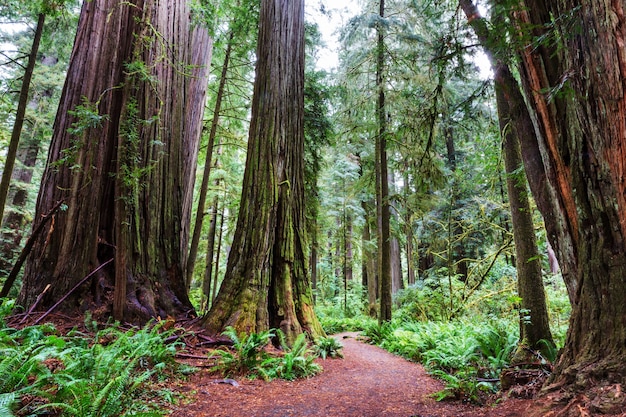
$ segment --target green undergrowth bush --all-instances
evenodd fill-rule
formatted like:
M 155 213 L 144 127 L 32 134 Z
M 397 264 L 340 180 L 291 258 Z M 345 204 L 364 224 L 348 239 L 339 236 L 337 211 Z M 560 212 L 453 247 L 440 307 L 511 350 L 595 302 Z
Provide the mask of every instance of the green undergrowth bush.
M 343 332 L 348 332 L 361 331 L 369 327 L 373 324 L 377 322 L 376 319 L 368 317 L 361 312 L 357 314 L 346 314 L 346 312 L 339 304 L 329 303 L 325 303 L 323 304 L 318 304 L 315 308 L 316 314 L 324 330 L 328 334 L 335 334 Z
M 485 322 L 458 320 L 446 322 L 404 322 L 396 320 L 379 326 L 374 325 L 364 331 L 364 335 L 370 338 L 372 342 L 391 352 L 421 363 L 434 375 L 443 380 L 447 386 L 435 395 L 438 400 L 451 398 L 480 403 L 485 395 L 498 391 L 500 371 L 508 366 L 517 345 L 518 338 L 515 326 L 504 320 Z
M 313 351 L 315 355 L 325 360 L 327 357 L 334 358 L 344 358 L 341 350 L 343 346 L 338 340 L 333 337 L 320 337 L 315 343 L 313 347 Z
M 88 334 L 74 330 L 64 336 L 51 324 L 44 324 L 18 329 L 10 328 L 5 325 L 0 329 L 0 415 L 8 417 L 48 415 L 77 417 L 86 416 L 159 416 L 166 403 L 177 400 L 176 395 L 163 386 L 165 379 L 174 376 L 179 376 L 191 370 L 174 363 L 176 343 L 166 344 L 165 339 L 172 335 L 172 331 L 164 330 L 160 324 L 151 323 L 142 329 L 124 330 L 113 324 L 101 330 L 88 318 L 85 325 L 94 332 Z
M 232 348 L 227 348 L 214 350 L 211 354 L 216 361 L 216 371 L 227 377 L 234 376 L 245 376 L 249 378 L 261 378 L 265 380 L 279 379 L 293 380 L 313 376 L 321 371 L 321 367 L 314 361 L 317 356 L 308 346 L 306 337 L 303 333 L 298 336 L 291 347 L 287 346 L 284 339 L 284 334 L 279 330 L 272 329 L 258 333 L 245 334 L 245 333 L 238 334 L 233 327 L 229 327 L 222 333 L 234 342 Z M 280 350 L 272 348 L 272 339 L 279 340 Z

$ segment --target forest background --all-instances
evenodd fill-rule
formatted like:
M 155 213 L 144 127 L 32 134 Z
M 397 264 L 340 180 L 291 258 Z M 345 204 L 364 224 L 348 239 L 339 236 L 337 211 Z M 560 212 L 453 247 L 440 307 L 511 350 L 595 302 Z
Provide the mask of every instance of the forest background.
M 356 14 L 345 19 L 339 31 L 338 67 L 325 71 L 316 66 L 321 36 L 313 21 L 307 27 L 307 58 L 305 96 L 305 171 L 307 222 L 310 248 L 308 265 L 316 299 L 316 312 L 326 331 L 367 328 L 372 338 L 391 349 L 445 370 L 453 395 L 466 395 L 478 399 L 477 391 L 495 389 L 496 383 L 480 384 L 495 377 L 512 359 L 529 313 L 523 306 L 518 287 L 513 229 L 507 181 L 526 184 L 522 168 L 506 169 L 493 82 L 480 75 L 473 57 L 479 49 L 479 41 L 455 2 L 388 2 L 383 17 L 376 2 L 362 2 Z M 186 278 L 190 298 L 199 314 L 208 311 L 219 290 L 234 233 L 241 194 L 254 72 L 256 30 L 236 30 L 234 22 L 247 21 L 255 28 L 255 8 L 227 3 L 196 6 L 195 12 L 209 23 L 214 39 L 213 52 L 192 216 L 198 238 L 191 246 Z M 70 2 L 47 9 L 31 86 L 24 127 L 3 220 L 2 239 L 2 268 L 8 276 L 34 220 L 35 200 L 76 27 L 78 7 Z M 3 36 L 17 51 L 6 51 L 2 74 L 0 141 L 8 148 L 25 67 L 23 51 L 31 50 L 35 17 L 44 10 L 13 4 L 1 10 L 4 20 L 26 24 L 26 31 L 6 32 Z M 556 349 L 564 344 L 570 309 L 569 300 L 545 234 L 542 219 L 531 200 L 532 231 L 538 250 L 535 262 L 541 266 L 551 330 L 556 346 L 544 338 L 546 361 L 555 360 Z M 389 224 L 389 254 L 393 318 L 383 327 L 371 320 L 379 318 L 381 289 L 377 249 L 377 170 L 376 139 L 383 124 L 388 131 L 387 142 Z M 441 345 L 444 340 L 454 340 L 444 358 L 428 353 L 431 345 Z M 339 13 L 320 2 L 309 6 L 323 18 Z M 380 67 L 380 26 L 385 27 L 384 67 Z M 385 110 L 381 120 L 379 96 L 381 77 L 385 85 Z M 499 350 L 477 349 L 489 341 Z M 493 362 L 488 375 L 481 360 Z M 19 278 L 8 297 L 16 297 Z M 246 16 L 233 15 L 233 10 L 246 10 Z M 202 180 L 207 171 L 206 190 L 202 193 Z M 488 17 L 496 13 L 487 7 L 484 12 Z

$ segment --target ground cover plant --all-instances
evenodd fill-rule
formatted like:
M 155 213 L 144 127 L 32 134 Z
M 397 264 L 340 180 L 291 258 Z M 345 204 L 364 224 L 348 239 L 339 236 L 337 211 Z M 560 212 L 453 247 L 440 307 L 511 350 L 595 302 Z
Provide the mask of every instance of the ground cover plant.
M 289 380 L 310 377 L 322 371 L 321 366 L 313 361 L 318 357 L 339 357 L 340 345 L 330 343 L 326 339 L 315 345 L 314 349 L 309 348 L 305 333 L 297 337 L 292 346 L 287 345 L 284 335 L 280 330 L 272 329 L 258 333 L 247 334 L 243 333 L 238 334 L 234 328 L 229 327 L 222 333 L 233 342 L 233 346 L 216 349 L 210 353 L 211 357 L 217 361 L 215 371 L 227 377 L 236 376 L 244 376 L 248 378 L 260 378 L 267 381 L 278 378 Z M 278 348 L 273 347 L 273 343 L 277 344 Z
M 166 330 L 164 323 L 151 323 L 143 328 L 124 329 L 112 324 L 101 328 L 87 316 L 85 323 L 88 332 L 73 330 L 64 336 L 51 324 L 41 324 L 20 329 L 8 327 L 2 320 L 0 331 L 0 415 L 10 417 L 46 415 L 61 416 L 163 416 L 168 402 L 176 401 L 177 396 L 162 383 L 168 378 L 190 372 L 190 368 L 173 362 L 178 343 L 166 343 L 174 330 Z
M 349 314 L 336 303 L 326 303 L 318 306 L 317 311 L 321 321 L 328 333 L 339 332 L 347 330 L 358 331 L 372 343 L 409 360 L 422 363 L 430 373 L 443 381 L 446 387 L 435 395 L 437 400 L 454 399 L 484 404 L 488 397 L 500 390 L 500 377 L 502 372 L 518 368 L 512 362 L 518 350 L 528 350 L 519 340 L 519 320 L 525 318 L 519 308 L 519 300 L 514 291 L 515 280 L 512 276 L 503 275 L 494 279 L 483 289 L 475 294 L 476 301 L 456 304 L 457 314 L 451 317 L 447 313 L 450 309 L 446 297 L 438 287 L 428 285 L 430 281 L 411 286 L 398 292 L 394 299 L 394 313 L 392 321 L 380 324 L 362 314 Z M 534 364 L 548 369 L 556 359 L 558 348 L 563 345 L 570 310 L 566 294 L 557 276 L 547 276 L 545 280 L 550 312 L 551 325 L 557 346 L 546 350 L 543 355 L 538 352 L 529 352 Z M 351 306 L 348 311 L 358 311 L 358 306 Z M 365 311 L 365 300 L 361 305 L 361 312 Z

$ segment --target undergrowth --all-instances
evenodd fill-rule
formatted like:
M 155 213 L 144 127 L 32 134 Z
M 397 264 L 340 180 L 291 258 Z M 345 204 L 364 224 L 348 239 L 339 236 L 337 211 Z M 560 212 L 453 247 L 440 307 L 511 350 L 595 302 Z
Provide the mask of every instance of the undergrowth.
M 391 352 L 425 365 L 428 371 L 445 383 L 445 388 L 434 395 L 438 400 L 457 399 L 482 404 L 487 396 L 498 391 L 500 387 L 499 377 L 502 370 L 508 367 L 518 346 L 519 330 L 519 298 L 511 292 L 515 282 L 514 277 L 504 274 L 475 295 L 475 300 L 450 306 L 449 300 L 440 288 L 430 287 L 425 283 L 411 286 L 398 292 L 394 298 L 394 316 L 393 321 L 381 324 L 363 314 L 351 314 L 355 311 L 365 311 L 365 301 L 344 310 L 337 301 L 316 306 L 316 311 L 325 330 L 328 334 L 345 331 L 361 331 L 373 343 Z M 558 276 L 547 276 L 545 282 L 552 332 L 557 346 L 563 346 L 570 311 L 567 294 Z M 555 362 L 558 348 L 551 345 L 539 358 L 542 362 Z
M 130 416 L 160 416 L 166 403 L 176 400 L 177 396 L 161 385 L 165 379 L 179 372 L 187 372 L 174 362 L 176 343 L 166 344 L 165 340 L 174 330 L 165 330 L 160 323 L 152 323 L 141 329 L 124 330 L 115 325 L 100 329 L 87 317 L 85 324 L 93 333 L 86 334 L 75 330 L 62 336 L 52 324 L 44 324 L 18 329 L 7 327 L 2 320 L 0 331 L 0 415 L 10 417 L 49 415 L 81 417 Z
M 484 323 L 477 323 L 466 320 L 458 320 L 447 322 L 392 322 L 366 329 L 364 333 L 374 343 L 391 352 L 415 361 L 421 362 L 431 373 L 444 381 L 447 386 L 435 395 L 438 400 L 451 398 L 480 403 L 485 395 L 496 392 L 499 387 L 498 377 L 501 370 L 508 366 L 517 344 L 518 339 L 513 327 L 505 321 L 495 321 Z
M 225 376 L 245 376 L 249 378 L 261 378 L 265 380 L 279 379 L 293 380 L 312 376 L 320 372 L 322 368 L 314 361 L 317 356 L 339 356 L 341 345 L 331 344 L 324 340 L 322 345 L 316 344 L 314 350 L 309 347 L 305 334 L 300 334 L 290 348 L 284 341 L 284 336 L 280 330 L 271 330 L 249 334 L 242 333 L 238 334 L 234 328 L 229 327 L 222 333 L 233 341 L 232 348 L 218 349 L 212 352 L 213 358 L 217 361 L 216 371 Z M 279 340 L 280 349 L 272 348 L 272 339 Z

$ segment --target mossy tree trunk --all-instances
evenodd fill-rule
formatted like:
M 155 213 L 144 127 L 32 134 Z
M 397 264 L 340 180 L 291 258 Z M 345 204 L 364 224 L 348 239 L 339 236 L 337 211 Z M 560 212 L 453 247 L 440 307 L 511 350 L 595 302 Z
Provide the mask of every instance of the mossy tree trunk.
M 324 334 L 313 310 L 313 299 L 308 276 L 303 174 L 304 170 L 304 136 L 303 125 L 304 103 L 304 4 L 302 0 L 263 0 L 261 4 L 256 75 L 253 98 L 248 150 L 238 222 L 229 256 L 226 274 L 218 295 L 203 325 L 213 332 L 220 332 L 227 326 L 232 326 L 240 332 L 257 332 L 272 328 L 280 328 L 285 334 L 289 344 L 299 333 L 306 332 L 313 338 Z
M 521 299 L 520 324 L 521 333 L 520 340 L 522 345 L 538 351 L 543 351 L 555 347 L 551 332 L 539 252 L 536 239 L 531 209 L 527 194 L 526 177 L 523 171 L 521 153 L 514 123 L 510 117 L 508 100 L 506 99 L 500 86 L 502 82 L 514 83 L 514 77 L 504 76 L 498 72 L 504 71 L 508 72 L 508 68 L 501 64 L 496 66 L 496 95 L 500 127 L 503 140 L 503 156 L 507 178 L 507 185 L 515 246 L 515 253 L 518 287 L 518 293 Z M 517 355 L 521 359 L 526 355 Z
M 23 285 L 17 303 L 27 309 L 48 284 L 53 285 L 40 302 L 40 309 L 51 306 L 85 276 L 113 257 L 115 263 L 104 268 L 64 302 L 61 308 L 67 311 L 92 309 L 106 317 L 112 313 L 119 319 L 142 322 L 154 317 L 178 316 L 193 310 L 186 293 L 183 277 L 194 176 L 210 55 L 210 39 L 205 30 L 191 28 L 187 2 L 151 0 L 121 3 L 116 0 L 93 0 L 83 4 L 68 73 L 56 119 L 47 164 L 37 202 L 37 216 L 47 212 L 62 199 L 68 210 L 57 214 L 53 227 L 37 241 L 26 266 Z

